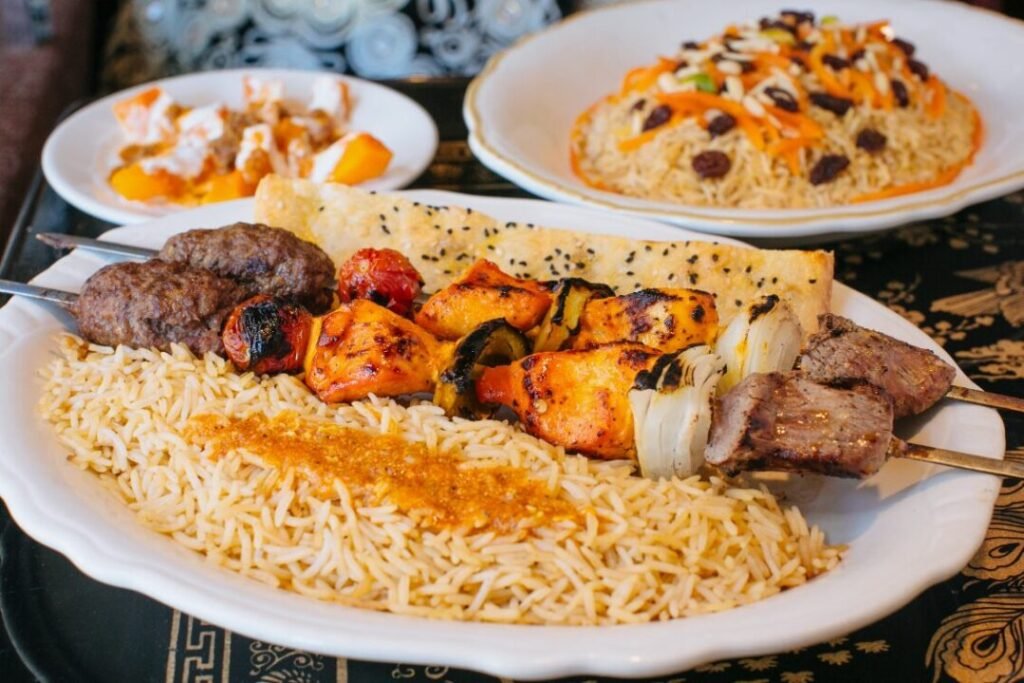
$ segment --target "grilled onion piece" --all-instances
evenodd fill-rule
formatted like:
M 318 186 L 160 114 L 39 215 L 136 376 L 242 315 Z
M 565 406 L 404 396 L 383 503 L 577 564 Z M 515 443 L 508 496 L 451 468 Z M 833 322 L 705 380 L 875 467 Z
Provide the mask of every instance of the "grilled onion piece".
M 529 353 L 529 342 L 523 334 L 503 319 L 496 319 L 481 324 L 457 343 L 450 363 L 440 375 L 434 391 L 434 403 L 443 408 L 447 415 L 475 419 L 489 417 L 499 406 L 484 404 L 477 399 L 476 381 L 483 372 L 484 368 L 510 364 Z
M 791 308 L 775 295 L 767 295 L 733 319 L 719 338 L 715 350 L 726 364 L 726 370 L 718 388 L 719 395 L 723 395 L 747 376 L 756 373 L 783 372 L 792 369 L 800 351 L 803 333 L 799 320 Z
M 559 281 L 553 292 L 554 301 L 538 328 L 537 336 L 534 341 L 533 352 L 555 351 L 562 350 L 570 339 L 578 333 L 580 320 L 585 306 L 590 299 L 614 297 L 614 291 L 605 284 L 596 284 L 580 278 L 566 278 Z
M 722 360 L 706 345 L 697 345 L 678 352 L 661 356 L 651 369 L 639 373 L 628 396 L 632 410 L 636 450 L 642 476 L 653 479 L 691 476 L 702 466 L 712 420 L 712 404 L 717 384 L 724 371 Z

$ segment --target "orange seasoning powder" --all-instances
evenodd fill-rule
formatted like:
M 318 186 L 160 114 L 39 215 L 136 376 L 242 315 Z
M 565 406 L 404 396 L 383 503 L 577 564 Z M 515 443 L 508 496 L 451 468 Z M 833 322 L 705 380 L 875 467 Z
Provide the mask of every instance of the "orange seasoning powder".
M 227 418 L 214 415 L 201 415 L 193 418 L 185 434 L 196 445 L 209 445 L 217 458 L 242 448 L 282 471 L 294 468 L 328 489 L 331 481 L 340 481 L 370 504 L 390 502 L 429 528 L 477 530 L 490 529 L 503 533 L 519 531 L 563 520 L 575 520 L 579 517 L 572 505 L 549 491 L 543 482 L 531 477 L 526 469 L 504 465 L 470 466 L 456 453 L 433 451 L 424 444 L 305 418 L 287 410 L 272 418 L 260 414 L 245 418 Z

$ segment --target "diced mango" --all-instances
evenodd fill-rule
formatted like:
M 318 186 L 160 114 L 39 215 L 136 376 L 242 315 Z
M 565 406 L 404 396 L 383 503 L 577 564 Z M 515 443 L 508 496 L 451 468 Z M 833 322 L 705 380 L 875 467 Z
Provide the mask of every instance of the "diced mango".
M 330 176 L 330 181 L 353 185 L 380 176 L 385 172 L 393 156 L 392 152 L 378 139 L 367 133 L 360 133 L 348 142 L 341 158 Z
M 153 87 L 139 93 L 133 97 L 116 102 L 113 106 L 113 110 L 116 118 L 122 122 L 126 121 L 135 107 L 140 107 L 147 110 L 159 98 L 163 91 L 158 87 Z
M 165 171 L 158 171 L 152 174 L 146 173 L 139 164 L 132 164 L 116 170 L 111 176 L 110 182 L 114 190 L 126 199 L 143 201 L 160 198 L 173 199 L 182 195 L 185 189 L 185 183 L 183 179 Z
M 202 204 L 231 200 L 253 195 L 254 187 L 245 181 L 240 171 L 235 170 L 224 174 L 211 177 L 200 200 Z

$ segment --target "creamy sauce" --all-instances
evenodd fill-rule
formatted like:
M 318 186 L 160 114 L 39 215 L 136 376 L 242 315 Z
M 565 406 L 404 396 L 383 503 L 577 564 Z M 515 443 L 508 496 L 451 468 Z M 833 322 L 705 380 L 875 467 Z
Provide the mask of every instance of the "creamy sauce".
M 392 503 L 427 527 L 435 529 L 491 529 L 501 532 L 523 530 L 563 520 L 575 520 L 578 516 L 573 506 L 550 492 L 542 482 L 530 476 L 527 470 L 506 465 L 468 466 L 467 460 L 456 453 L 433 451 L 425 445 L 389 435 L 383 435 L 302 418 L 291 412 L 284 412 L 270 419 L 261 414 L 246 418 L 229 418 L 203 414 L 192 419 L 186 435 L 196 445 L 208 445 L 217 458 L 242 448 L 282 471 L 295 468 L 326 488 L 334 481 L 340 481 L 371 504 Z

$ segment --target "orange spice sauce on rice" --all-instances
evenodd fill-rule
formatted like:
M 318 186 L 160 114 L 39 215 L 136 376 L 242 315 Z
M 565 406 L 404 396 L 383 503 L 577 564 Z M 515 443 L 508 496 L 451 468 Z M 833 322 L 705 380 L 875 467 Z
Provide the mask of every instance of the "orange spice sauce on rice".
M 432 450 L 423 444 L 392 435 L 380 434 L 302 418 L 294 412 L 285 411 L 270 419 L 261 413 L 245 418 L 229 418 L 208 414 L 193 417 L 185 435 L 196 445 L 209 444 L 216 458 L 243 449 L 282 471 L 295 467 L 326 489 L 337 479 L 360 492 L 374 504 L 390 502 L 407 514 L 418 516 L 426 527 L 437 529 L 489 529 L 505 533 L 524 530 L 564 520 L 577 520 L 577 511 L 566 501 L 559 498 L 541 482 L 529 476 L 525 469 L 506 465 L 473 465 L 456 453 Z

